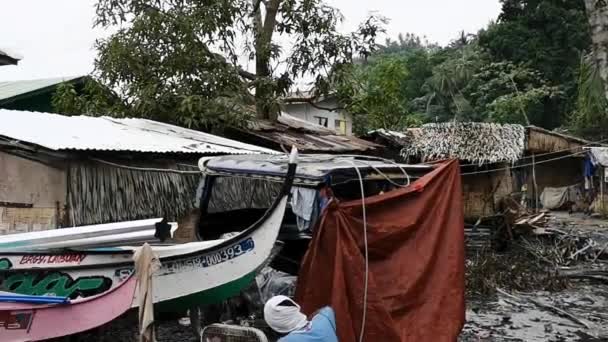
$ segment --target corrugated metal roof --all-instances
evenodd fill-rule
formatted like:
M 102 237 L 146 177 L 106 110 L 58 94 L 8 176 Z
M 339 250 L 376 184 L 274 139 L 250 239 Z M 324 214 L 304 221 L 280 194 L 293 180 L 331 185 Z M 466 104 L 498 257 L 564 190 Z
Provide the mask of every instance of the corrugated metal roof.
M 41 79 L 30 80 L 8 81 L 0 82 L 0 101 L 5 100 L 24 94 L 49 87 L 59 84 L 63 82 L 71 81 L 83 77 L 81 76 L 73 76 L 71 77 L 64 77 Z
M 0 65 L 16 65 L 22 58 L 19 54 L 13 53 L 4 48 L 0 50 Z
M 278 153 L 271 150 L 256 146 L 185 128 L 144 119 L 137 119 L 133 118 L 121 119 L 106 117 L 68 116 L 46 113 L 0 109 L 0 135 L 10 139 L 37 145 L 56 151 L 68 150 L 129 151 L 134 152 L 163 153 L 231 154 Z

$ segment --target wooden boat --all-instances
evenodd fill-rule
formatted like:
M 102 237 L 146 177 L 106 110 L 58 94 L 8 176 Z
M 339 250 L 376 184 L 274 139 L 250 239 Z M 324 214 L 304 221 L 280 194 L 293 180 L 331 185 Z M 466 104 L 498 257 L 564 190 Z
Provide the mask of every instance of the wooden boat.
M 51 338 L 69 335 L 91 329 L 116 318 L 129 309 L 136 289 L 136 277 L 129 276 L 113 289 L 102 294 L 78 299 L 67 304 L 46 304 L 42 305 L 15 303 L 0 303 L 0 340 L 9 342 L 39 341 Z
M 22 312 L 31 313 L 31 326 L 44 326 L 58 323 L 38 321 L 50 319 L 50 315 L 38 315 L 38 310 L 54 310 L 77 317 L 69 313 L 72 307 L 77 312 L 80 305 L 94 301 L 97 308 L 106 307 L 112 314 L 102 315 L 87 324 L 75 322 L 73 326 L 65 330 L 51 329 L 43 338 L 51 338 L 71 334 L 104 324 L 123 311 L 137 306 L 137 296 L 128 285 L 134 278 L 133 252 L 138 247 L 112 247 L 95 249 L 21 252 L 17 251 L 0 251 L 0 290 L 16 294 L 69 297 L 72 301 L 69 305 L 38 308 L 31 306 L 24 308 L 19 304 L 12 303 L 0 306 L 0 315 L 13 315 Z M 235 236 L 225 239 L 195 242 L 178 245 L 153 246 L 153 250 L 159 256 L 162 266 L 154 275 L 154 301 L 156 310 L 179 312 L 196 305 L 218 302 L 236 295 L 254 279 L 256 272 L 269 256 L 277 238 L 295 173 L 295 154 L 292 153 L 286 177 L 279 195 L 266 213 L 253 225 Z M 40 335 L 30 336 L 32 329 L 20 329 L 21 334 L 10 332 L 8 328 L 0 326 L 0 341 L 29 341 L 38 339 Z M 124 305 L 118 306 L 114 304 L 119 294 Z M 130 297 L 123 293 L 130 292 Z

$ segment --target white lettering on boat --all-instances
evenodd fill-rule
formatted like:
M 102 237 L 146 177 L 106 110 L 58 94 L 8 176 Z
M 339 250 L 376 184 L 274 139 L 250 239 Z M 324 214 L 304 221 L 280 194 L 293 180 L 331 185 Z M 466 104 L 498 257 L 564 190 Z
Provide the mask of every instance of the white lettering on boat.
M 72 263 L 79 264 L 86 258 L 86 254 L 72 254 L 50 255 L 37 255 L 23 255 L 19 263 L 20 264 L 57 264 Z
M 0 313 L 0 329 L 2 328 L 8 330 L 28 330 L 33 322 L 34 315 L 32 311 L 4 311 Z
M 198 268 L 204 268 L 216 265 L 228 261 L 253 250 L 255 246 L 252 238 L 248 238 L 238 243 L 208 254 L 199 255 L 191 258 L 162 263 L 162 274 L 169 274 L 179 272 L 183 272 Z

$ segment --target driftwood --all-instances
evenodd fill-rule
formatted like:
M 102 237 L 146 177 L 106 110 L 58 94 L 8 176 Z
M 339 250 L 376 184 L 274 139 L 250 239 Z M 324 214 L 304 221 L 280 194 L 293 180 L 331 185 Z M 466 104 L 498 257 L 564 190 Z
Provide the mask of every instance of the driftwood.
M 587 242 L 586 246 L 578 250 L 571 254 L 569 258 L 572 259 L 573 259 L 578 255 L 595 246 L 595 242 L 592 240 L 587 240 Z
M 499 288 L 496 288 L 497 292 L 498 292 L 508 297 L 518 301 L 527 301 L 539 307 L 550 311 L 560 316 L 568 319 L 575 323 L 576 323 L 587 328 L 587 329 L 591 329 L 590 325 L 581 319 L 566 311 L 557 307 L 547 304 L 542 303 L 533 299 L 526 297 L 518 297 L 511 294 Z
M 573 271 L 562 271 L 558 272 L 558 276 L 563 278 L 584 279 L 599 281 L 604 283 L 608 283 L 608 270 L 577 270 Z
M 608 247 L 608 243 L 606 243 L 602 249 L 598 252 L 592 261 L 592 263 L 595 263 L 600 256 L 605 252 Z

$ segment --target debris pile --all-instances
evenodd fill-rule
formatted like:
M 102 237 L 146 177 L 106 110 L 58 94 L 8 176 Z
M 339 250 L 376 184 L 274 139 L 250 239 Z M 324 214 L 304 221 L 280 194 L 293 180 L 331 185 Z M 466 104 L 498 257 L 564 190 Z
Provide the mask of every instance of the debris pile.
M 472 236 L 482 235 L 484 225 L 493 225 L 495 229 L 493 235 L 493 248 L 481 248 L 470 254 L 467 263 L 467 289 L 470 294 L 486 296 L 494 293 L 496 286 L 518 291 L 537 290 L 555 291 L 564 289 L 572 279 L 583 279 L 608 282 L 608 269 L 602 263 L 604 259 L 608 259 L 608 222 L 592 219 L 582 215 L 562 212 L 535 212 L 522 206 L 513 197 L 506 197 L 501 203 L 503 214 L 488 218 L 481 219 L 469 229 L 474 232 Z M 467 239 L 467 246 L 476 246 L 474 239 Z M 499 248 L 508 243 L 508 248 Z
M 502 216 L 504 220 L 500 225 L 494 241 L 508 241 L 508 247 L 498 251 L 494 248 L 484 248 L 468 255 L 466 271 L 467 291 L 467 322 L 459 341 L 605 341 L 608 336 L 608 313 L 606 309 L 608 294 L 608 255 L 608 222 L 575 213 L 559 212 L 545 212 L 535 213 L 519 206 L 517 202 L 511 202 Z

